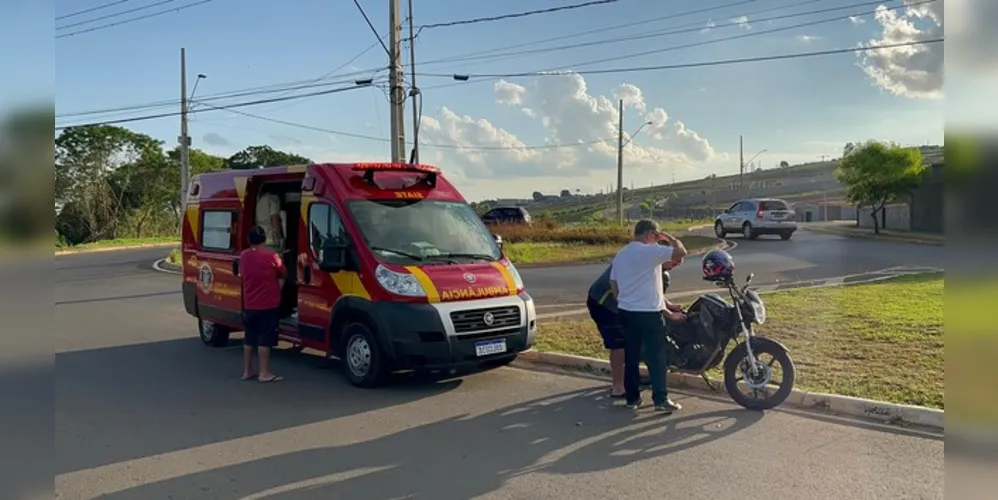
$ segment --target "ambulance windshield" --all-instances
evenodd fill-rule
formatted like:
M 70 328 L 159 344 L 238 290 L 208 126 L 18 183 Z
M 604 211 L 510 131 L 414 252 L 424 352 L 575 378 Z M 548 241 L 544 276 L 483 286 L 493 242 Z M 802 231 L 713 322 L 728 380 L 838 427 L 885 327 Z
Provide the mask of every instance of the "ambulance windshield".
M 425 261 L 435 263 L 480 261 L 497 261 L 501 256 L 500 250 L 478 215 L 469 205 L 459 202 L 428 200 L 368 200 L 353 200 L 348 203 L 349 209 L 368 246 L 381 259 L 392 263 L 410 264 L 414 261 Z

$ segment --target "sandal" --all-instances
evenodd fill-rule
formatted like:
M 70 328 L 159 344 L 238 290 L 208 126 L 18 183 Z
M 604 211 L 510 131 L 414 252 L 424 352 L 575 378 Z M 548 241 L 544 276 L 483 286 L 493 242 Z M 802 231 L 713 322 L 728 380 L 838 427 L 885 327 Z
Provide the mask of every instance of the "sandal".
M 258 374 L 252 374 L 248 375 L 243 375 L 241 378 L 242 381 L 247 381 L 256 379 L 258 376 Z
M 261 383 L 270 383 L 279 382 L 283 380 L 283 377 L 279 376 L 274 376 L 273 378 L 267 379 L 259 379 L 257 380 Z

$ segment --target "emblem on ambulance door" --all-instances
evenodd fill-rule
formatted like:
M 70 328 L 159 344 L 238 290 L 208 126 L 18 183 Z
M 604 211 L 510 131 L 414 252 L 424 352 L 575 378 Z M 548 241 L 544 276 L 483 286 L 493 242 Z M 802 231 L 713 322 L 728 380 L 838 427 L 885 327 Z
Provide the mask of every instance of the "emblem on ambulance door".
M 486 326 L 492 326 L 494 322 L 495 321 L 494 316 L 491 312 L 486 312 L 483 317 L 483 321 Z
M 213 272 L 211 267 L 207 262 L 201 265 L 199 272 L 199 286 L 203 293 L 210 293 L 213 283 Z
M 469 283 L 475 283 L 476 279 L 475 275 L 471 273 L 465 273 L 464 275 L 464 279 Z

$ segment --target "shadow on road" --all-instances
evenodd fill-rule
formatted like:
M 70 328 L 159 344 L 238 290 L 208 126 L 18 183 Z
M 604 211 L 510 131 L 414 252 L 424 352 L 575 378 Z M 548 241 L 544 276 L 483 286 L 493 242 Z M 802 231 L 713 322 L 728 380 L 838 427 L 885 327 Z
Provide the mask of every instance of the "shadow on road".
M 509 479 L 539 471 L 556 474 L 573 474 L 589 471 L 610 470 L 698 446 L 740 431 L 757 422 L 763 414 L 749 411 L 720 411 L 690 416 L 667 417 L 646 413 L 637 418 L 634 413 L 611 405 L 603 388 L 576 391 L 478 415 L 450 418 L 361 443 L 307 450 L 260 459 L 128 489 L 103 498 L 148 498 L 283 499 L 287 498 L 378 499 L 419 498 L 447 500 L 475 498 L 501 488 Z
M 240 381 L 242 348 L 208 349 L 195 338 L 62 353 L 56 354 L 56 440 L 58 451 L 55 474 L 62 474 L 138 458 L 254 435 L 400 405 L 446 392 L 460 386 L 461 380 L 405 379 L 382 390 L 372 391 L 355 388 L 327 369 L 331 363 L 320 357 L 277 351 L 274 356 L 275 369 L 291 382 L 270 386 Z M 100 436 L 100 446 L 89 443 L 90 436 Z

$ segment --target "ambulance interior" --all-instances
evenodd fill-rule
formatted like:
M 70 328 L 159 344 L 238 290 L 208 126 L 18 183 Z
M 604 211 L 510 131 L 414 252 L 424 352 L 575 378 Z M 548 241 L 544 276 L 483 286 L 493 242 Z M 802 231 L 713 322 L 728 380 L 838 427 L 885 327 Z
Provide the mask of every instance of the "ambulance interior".
M 280 202 L 280 212 L 282 231 L 285 237 L 281 248 L 271 248 L 281 255 L 287 272 L 287 276 L 282 293 L 281 311 L 283 319 L 297 319 L 297 269 L 296 260 L 299 252 L 298 245 L 299 229 L 301 217 L 301 181 L 267 182 L 262 184 L 254 197 L 254 207 L 249 213 L 256 215 L 252 224 L 266 227 L 269 221 L 265 213 L 257 209 L 262 197 L 270 195 L 277 196 Z

